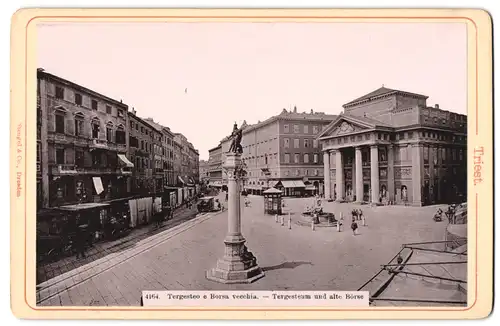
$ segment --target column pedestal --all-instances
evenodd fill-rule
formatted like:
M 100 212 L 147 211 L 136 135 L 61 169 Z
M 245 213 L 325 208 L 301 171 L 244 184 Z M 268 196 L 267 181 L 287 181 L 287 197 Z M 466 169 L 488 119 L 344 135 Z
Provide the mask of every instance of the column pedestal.
M 206 275 L 207 279 L 217 282 L 226 284 L 245 283 L 251 283 L 261 278 L 265 275 L 261 268 L 258 266 L 256 258 L 248 249 L 245 244 L 246 240 L 241 233 L 241 209 L 239 185 L 238 182 L 240 177 L 241 167 L 241 154 L 237 153 L 227 153 L 224 168 L 226 168 L 228 177 L 228 233 L 224 241 L 225 247 L 224 256 L 217 261 L 216 267 L 208 271 Z

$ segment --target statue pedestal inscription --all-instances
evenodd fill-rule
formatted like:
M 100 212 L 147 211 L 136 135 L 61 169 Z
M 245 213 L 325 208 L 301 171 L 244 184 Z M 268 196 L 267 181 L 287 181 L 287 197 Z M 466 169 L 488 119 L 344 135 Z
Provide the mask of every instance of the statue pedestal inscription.
M 241 155 L 238 151 L 237 153 L 226 153 L 226 161 L 224 166 L 227 171 L 228 179 L 228 232 L 224 240 L 225 248 L 224 256 L 218 260 L 216 267 L 208 271 L 206 277 L 210 280 L 222 283 L 230 284 L 239 283 L 251 283 L 263 277 L 264 273 L 258 265 L 256 259 L 253 255 L 247 248 L 245 244 L 246 240 L 241 233 L 241 210 L 239 182 L 241 167 Z

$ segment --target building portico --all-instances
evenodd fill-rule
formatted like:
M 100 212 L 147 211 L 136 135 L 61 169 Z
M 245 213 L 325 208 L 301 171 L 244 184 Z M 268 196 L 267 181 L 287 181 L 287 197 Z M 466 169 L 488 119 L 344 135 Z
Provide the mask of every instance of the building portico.
M 317 137 L 321 144 L 324 157 L 324 168 L 325 198 L 340 201 L 351 201 L 360 203 L 413 205 L 418 206 L 441 203 L 462 202 L 466 200 L 467 184 L 466 148 L 467 142 L 467 116 L 440 109 L 438 105 L 431 107 L 426 106 L 427 96 L 382 87 L 342 106 L 345 111 L 339 115 Z
M 378 139 L 376 131 L 372 130 L 354 133 L 343 137 L 335 137 L 330 141 L 326 142 L 323 148 L 325 160 L 325 197 L 339 201 L 347 201 L 379 203 L 381 201 L 394 201 L 394 182 L 392 181 L 390 186 L 387 181 L 394 180 L 394 162 L 389 162 L 388 152 L 393 150 L 386 135 L 387 139 Z

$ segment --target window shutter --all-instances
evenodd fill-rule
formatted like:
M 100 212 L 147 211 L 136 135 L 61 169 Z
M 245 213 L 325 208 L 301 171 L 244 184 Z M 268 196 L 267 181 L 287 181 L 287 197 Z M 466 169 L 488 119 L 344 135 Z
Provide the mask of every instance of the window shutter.
M 83 154 L 84 167 L 88 168 L 92 166 L 92 156 L 90 151 L 84 151 Z
M 64 121 L 65 125 L 65 130 L 67 134 L 74 135 L 74 119 L 70 119 L 69 117 L 65 117 Z
M 65 151 L 65 163 L 68 164 L 75 164 L 75 150 L 72 148 L 66 148 Z

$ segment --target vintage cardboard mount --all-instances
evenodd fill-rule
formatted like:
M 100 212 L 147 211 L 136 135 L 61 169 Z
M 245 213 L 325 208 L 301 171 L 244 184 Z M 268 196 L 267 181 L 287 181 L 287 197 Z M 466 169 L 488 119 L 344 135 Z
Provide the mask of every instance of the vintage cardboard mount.
M 485 11 L 464 9 L 449 10 L 371 9 L 256 9 L 252 10 L 210 9 L 25 9 L 15 13 L 12 20 L 11 63 L 11 208 L 11 305 L 14 314 L 20 318 L 41 319 L 303 319 L 473 319 L 487 317 L 493 308 L 493 176 L 492 75 L 492 19 Z M 219 241 L 225 253 L 204 272 L 206 279 L 222 286 L 230 284 L 246 284 L 244 290 L 164 293 L 149 291 L 140 294 L 140 306 L 107 305 L 73 306 L 47 305 L 43 303 L 68 294 L 68 287 L 75 288 L 98 274 L 102 274 L 133 256 L 158 245 L 164 240 L 159 236 L 151 236 L 145 245 L 130 249 L 105 261 L 92 262 L 42 282 L 37 281 L 36 265 L 37 231 L 37 108 L 39 104 L 37 76 L 36 27 L 38 23 L 63 22 L 96 22 L 225 22 L 378 23 L 419 22 L 461 23 L 467 26 L 467 114 L 464 127 L 465 138 L 449 140 L 462 149 L 454 155 L 463 157 L 460 173 L 467 197 L 464 204 L 454 208 L 453 216 L 445 212 L 435 215 L 434 220 L 443 219 L 451 225 L 466 224 L 465 236 L 456 238 L 456 232 L 448 232 L 443 250 L 436 250 L 433 243 L 406 243 L 394 257 L 383 265 L 379 273 L 354 292 L 273 291 L 252 291 L 251 286 L 266 278 L 266 270 L 261 264 L 255 249 L 260 244 L 248 243 L 241 231 L 241 208 L 249 203 L 240 199 L 243 159 L 242 132 L 236 125 L 231 136 L 226 138 L 227 145 L 224 166 L 228 173 L 227 207 L 221 207 L 207 200 L 203 209 L 216 208 L 218 214 L 227 208 L 227 234 Z M 368 202 L 376 206 L 379 202 L 419 206 L 443 197 L 449 190 L 446 185 L 425 183 L 428 175 L 435 178 L 433 166 L 449 156 L 446 150 L 425 148 L 421 145 L 414 145 L 411 160 L 414 167 L 409 178 L 423 182 L 421 188 L 394 187 L 395 181 L 380 187 L 378 182 L 365 190 L 363 164 L 371 156 L 370 168 L 374 169 L 394 158 L 392 146 L 380 151 L 376 145 L 393 138 L 385 138 L 388 127 L 364 117 L 355 118 L 346 114 L 340 116 L 321 132 L 319 139 L 322 143 L 326 160 L 325 171 L 333 171 L 326 174 L 321 184 L 327 185 L 321 194 L 326 200 Z M 461 295 L 455 299 L 423 298 L 421 302 L 435 302 L 433 306 L 409 305 L 388 306 L 375 304 L 390 287 L 390 282 L 402 275 L 433 279 L 444 287 L 453 285 Z M 333 218 L 311 208 L 300 227 L 331 227 L 337 233 L 343 228 L 354 234 L 367 223 L 362 210 L 353 210 L 352 215 Z M 292 215 L 281 211 L 281 194 L 293 195 L 285 186 L 277 184 L 261 194 L 266 200 L 265 209 L 276 227 L 293 229 Z M 345 157 L 340 152 L 341 143 L 360 140 L 369 150 L 365 156 L 358 147 Z M 373 180 L 404 177 L 405 170 L 399 167 L 395 175 L 389 162 L 384 174 L 372 173 L 366 176 Z M 357 105 L 363 101 L 401 91 L 383 88 L 347 104 L 343 108 Z M 443 265 L 467 267 L 447 276 L 421 272 Z M 168 230 L 173 235 L 211 218 L 212 213 Z M 344 180 L 344 174 L 335 174 L 335 167 L 350 163 L 349 180 Z M 122 172 L 135 165 L 123 152 L 119 158 L 124 165 Z M 379 139 L 357 136 L 368 129 L 378 131 Z M 436 263 L 422 263 L 432 255 L 445 255 Z M 105 192 L 102 180 L 94 180 L 94 186 Z M 326 305 L 324 300 L 336 300 L 337 306 Z M 405 298 L 390 297 L 393 302 L 404 302 Z M 426 108 L 430 117 L 438 108 Z M 192 179 L 181 179 L 186 188 Z M 418 94 L 399 94 L 417 99 Z M 195 188 L 190 196 L 202 190 Z M 313 303 L 301 305 L 306 299 Z M 281 114 L 291 116 L 293 111 Z M 465 274 L 465 280 L 456 276 Z

